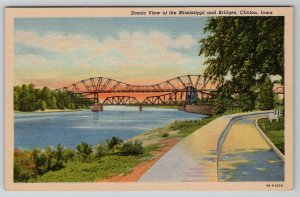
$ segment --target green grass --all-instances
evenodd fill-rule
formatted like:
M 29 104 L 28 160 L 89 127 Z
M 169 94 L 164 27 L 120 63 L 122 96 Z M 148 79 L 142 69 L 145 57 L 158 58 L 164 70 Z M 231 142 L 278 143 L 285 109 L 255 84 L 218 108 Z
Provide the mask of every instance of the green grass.
M 115 154 L 110 154 L 105 156 L 98 160 L 87 163 L 77 161 L 66 163 L 64 168 L 60 170 L 56 171 L 50 171 L 40 176 L 35 179 L 30 180 L 30 182 L 95 182 L 100 180 L 118 175 L 124 175 L 131 172 L 134 167 L 140 163 L 152 159 L 152 152 L 160 149 L 160 146 L 157 144 L 152 144 L 145 147 L 144 154 L 137 156 L 122 156 Z M 167 126 L 151 131 L 154 135 L 151 137 L 170 138 L 176 138 L 180 139 L 185 137 L 189 135 L 203 126 L 216 119 L 218 116 L 211 116 L 211 117 L 198 120 L 176 121 Z M 178 131 L 173 135 L 165 134 L 164 137 L 162 132 L 167 131 Z M 157 130 L 159 132 L 152 132 Z
M 151 152 L 159 149 L 159 146 L 155 145 L 150 145 L 145 148 L 144 154 L 139 156 L 131 156 L 109 155 L 105 156 L 98 160 L 93 162 L 88 163 L 78 162 L 79 161 L 74 162 L 70 162 L 65 164 L 65 168 L 57 171 L 50 171 L 36 178 L 31 180 L 31 182 L 93 182 L 98 181 L 102 179 L 122 174 L 126 174 L 132 171 L 133 167 L 142 162 L 148 160 L 152 158 Z
M 167 129 L 170 130 L 179 130 L 179 132 L 174 135 L 174 137 L 181 138 L 185 137 L 197 130 L 203 126 L 207 124 L 217 118 L 214 116 L 211 117 L 202 119 L 203 120 L 196 120 L 180 121 L 176 121 L 170 125 Z
M 279 118 L 278 124 L 277 122 L 273 120 L 271 124 L 268 119 L 269 118 L 263 118 L 258 120 L 258 124 L 259 126 L 267 136 L 280 151 L 284 154 L 284 120 L 283 118 Z
M 66 163 L 64 168 L 60 170 L 56 171 L 50 171 L 40 176 L 35 179 L 30 180 L 30 182 L 93 182 L 118 175 L 124 175 L 131 172 L 134 167 L 140 163 L 152 159 L 152 152 L 160 149 L 160 146 L 157 144 L 152 144 L 145 147 L 144 154 L 137 156 L 122 156 L 115 154 L 110 154 L 105 156 L 98 160 L 87 163 L 77 161 Z M 188 135 L 210 122 L 216 118 L 215 116 L 209 118 L 205 118 L 201 120 L 176 121 L 165 127 L 160 129 L 161 130 L 176 131 L 174 130 L 180 131 L 173 135 L 168 135 L 163 138 L 182 138 Z M 160 132 L 158 136 L 162 137 Z

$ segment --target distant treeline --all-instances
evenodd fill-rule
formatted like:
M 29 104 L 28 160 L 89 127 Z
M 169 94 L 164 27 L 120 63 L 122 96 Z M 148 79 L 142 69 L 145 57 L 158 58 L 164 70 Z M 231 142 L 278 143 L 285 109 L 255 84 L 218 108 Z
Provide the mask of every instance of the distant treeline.
M 72 109 L 85 108 L 89 106 L 88 104 L 84 105 L 76 103 L 74 99 L 66 92 L 62 91 L 55 91 L 51 90 L 47 87 L 43 87 L 42 89 L 37 88 L 32 84 L 26 85 L 28 84 L 24 84 L 21 86 L 15 86 L 14 89 L 14 110 L 17 111 L 29 112 L 32 111 L 50 109 Z

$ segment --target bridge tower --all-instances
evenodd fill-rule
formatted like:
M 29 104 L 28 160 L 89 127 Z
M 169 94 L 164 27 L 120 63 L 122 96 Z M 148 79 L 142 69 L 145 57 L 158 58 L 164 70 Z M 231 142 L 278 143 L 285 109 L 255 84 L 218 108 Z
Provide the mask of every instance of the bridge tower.
M 99 94 L 96 92 L 95 91 L 93 99 L 94 103 L 94 104 L 98 104 L 99 102 Z
M 197 102 L 197 98 L 198 98 L 196 87 L 195 89 L 192 85 L 189 85 L 186 89 L 186 103 L 189 104 L 195 103 Z

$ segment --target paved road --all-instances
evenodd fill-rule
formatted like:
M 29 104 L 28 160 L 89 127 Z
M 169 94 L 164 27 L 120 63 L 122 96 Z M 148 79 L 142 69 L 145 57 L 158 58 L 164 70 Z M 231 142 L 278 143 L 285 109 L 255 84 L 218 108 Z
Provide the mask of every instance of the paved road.
M 144 174 L 139 181 L 144 182 L 152 181 L 167 182 L 186 182 L 190 181 L 194 182 L 203 181 L 218 181 L 217 173 L 216 154 L 216 150 L 218 139 L 225 126 L 228 124 L 230 116 L 225 116 L 217 119 L 211 122 L 193 133 L 182 140 L 178 143 Z
M 255 126 L 255 119 L 247 119 L 245 120 L 241 120 L 237 122 L 231 127 L 227 136 L 224 142 L 221 153 L 219 159 L 219 175 L 220 181 L 284 181 L 284 162 L 277 156 L 260 135 Z
M 229 115 L 220 117 L 196 131 L 179 142 L 157 162 L 141 177 L 140 182 L 181 182 L 199 182 L 203 181 L 207 182 L 211 181 L 214 182 L 218 181 L 218 177 L 216 157 L 216 150 L 219 137 L 233 115 Z M 228 166 L 225 160 L 229 158 L 226 151 L 225 153 L 222 158 L 225 163 L 222 163 L 222 175 L 226 174 L 226 170 Z M 232 139 L 237 142 L 236 138 L 230 138 L 230 141 L 225 142 L 225 151 L 230 150 L 226 147 L 231 143 Z M 226 181 L 230 179 L 223 176 L 221 180 Z M 257 171 L 264 171 L 264 168 L 258 167 Z M 243 131 L 245 128 L 238 128 L 237 130 Z M 263 145 L 262 139 L 256 136 L 260 141 Z M 269 149 L 263 144 L 264 150 Z M 252 144 L 256 145 L 256 141 L 252 141 Z M 277 161 L 271 159 L 270 163 Z M 231 165 L 232 169 L 235 167 Z

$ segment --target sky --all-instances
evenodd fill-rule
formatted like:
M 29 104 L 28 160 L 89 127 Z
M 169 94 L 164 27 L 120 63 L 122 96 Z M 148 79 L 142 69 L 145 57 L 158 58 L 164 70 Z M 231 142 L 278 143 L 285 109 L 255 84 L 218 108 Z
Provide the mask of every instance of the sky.
M 206 17 L 167 17 L 149 18 L 145 17 L 135 18 L 130 17 L 116 18 L 105 18 L 19 18 L 15 19 L 14 46 L 15 53 L 14 66 L 14 84 L 17 85 L 32 83 L 39 87 L 47 86 L 51 88 L 60 88 L 71 84 L 81 80 L 93 77 L 103 77 L 110 78 L 131 84 L 142 85 L 155 84 L 181 75 L 192 74 L 202 74 L 205 68 L 203 64 L 204 58 L 198 55 L 200 47 L 199 40 L 205 36 L 203 31 L 206 21 Z

